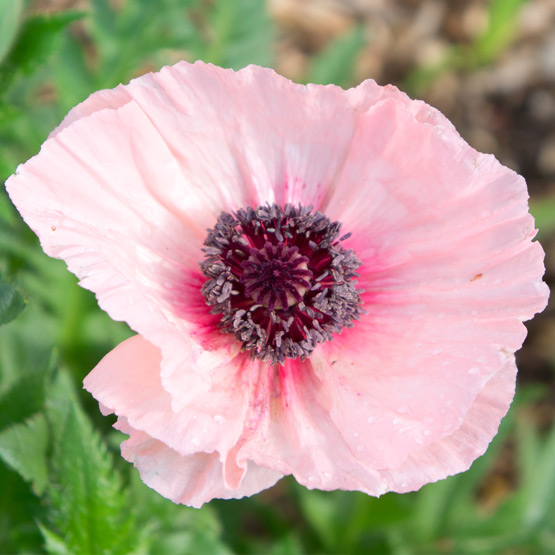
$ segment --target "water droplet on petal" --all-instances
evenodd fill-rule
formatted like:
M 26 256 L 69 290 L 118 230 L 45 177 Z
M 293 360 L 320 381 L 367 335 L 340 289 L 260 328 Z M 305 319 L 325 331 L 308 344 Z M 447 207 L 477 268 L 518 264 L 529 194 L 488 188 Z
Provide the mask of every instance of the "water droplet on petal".
M 221 424 L 225 423 L 226 420 L 225 417 L 222 416 L 218 414 L 214 416 L 213 419 L 216 423 Z

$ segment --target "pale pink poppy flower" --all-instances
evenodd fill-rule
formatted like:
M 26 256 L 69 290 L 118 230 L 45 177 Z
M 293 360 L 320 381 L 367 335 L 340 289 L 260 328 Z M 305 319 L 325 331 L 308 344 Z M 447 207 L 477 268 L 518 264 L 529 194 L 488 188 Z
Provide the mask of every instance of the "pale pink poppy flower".
M 175 502 L 198 507 L 213 498 L 238 498 L 261 491 L 290 473 L 307 488 L 357 490 L 376 496 L 388 491 L 407 492 L 466 469 L 486 450 L 513 398 L 516 372 L 514 354 L 527 335 L 523 322 L 545 307 L 548 293 L 543 281 L 543 251 L 536 241 L 525 181 L 490 155 L 479 154 L 464 141 L 441 113 L 390 86 L 382 87 L 370 80 L 347 92 L 335 86 L 297 85 L 267 69 L 252 66 L 238 72 L 203 64 L 181 63 L 107 91 L 100 91 L 72 110 L 35 156 L 6 183 L 11 198 L 50 256 L 63 259 L 113 319 L 126 321 L 138 334 L 111 351 L 85 379 L 85 387 L 100 403 L 102 411 L 118 415 L 116 427 L 130 436 L 122 445 L 122 455 L 136 466 L 147 484 Z

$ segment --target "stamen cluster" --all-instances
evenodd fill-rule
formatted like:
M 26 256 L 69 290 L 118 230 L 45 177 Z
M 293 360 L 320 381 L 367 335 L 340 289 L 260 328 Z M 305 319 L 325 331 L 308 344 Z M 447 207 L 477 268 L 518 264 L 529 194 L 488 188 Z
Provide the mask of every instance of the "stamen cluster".
M 233 334 L 253 356 L 273 364 L 282 363 L 288 358 L 304 360 L 313 351 L 317 344 L 332 339 L 332 335 L 351 325 L 362 314 L 360 291 L 355 288 L 356 269 L 362 264 L 352 250 L 345 250 L 339 243 L 351 234 L 338 238 L 341 226 L 340 222 L 332 222 L 324 215 L 310 207 L 287 204 L 283 209 L 275 203 L 254 208 L 249 207 L 233 213 L 221 213 L 213 230 L 209 229 L 204 245 L 205 260 L 201 264 L 202 272 L 208 279 L 201 289 L 212 314 L 222 314 L 221 327 L 223 332 Z

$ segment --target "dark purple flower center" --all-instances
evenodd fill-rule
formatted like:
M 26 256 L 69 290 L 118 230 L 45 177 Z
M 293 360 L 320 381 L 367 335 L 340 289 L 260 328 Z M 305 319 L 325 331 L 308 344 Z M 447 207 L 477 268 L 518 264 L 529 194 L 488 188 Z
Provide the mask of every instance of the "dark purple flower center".
M 255 208 L 247 207 L 232 214 L 224 212 L 220 215 L 214 228 L 209 230 L 204 244 L 205 260 L 201 262 L 202 273 L 208 278 L 201 290 L 213 314 L 222 314 L 221 327 L 223 332 L 233 334 L 254 357 L 277 364 L 288 358 L 304 360 L 313 351 L 317 344 L 332 339 L 332 335 L 351 325 L 362 314 L 360 291 L 355 288 L 358 267 L 362 264 L 352 250 L 345 250 L 339 243 L 350 235 L 338 238 L 341 226 L 340 222 L 332 222 L 325 216 L 311 207 L 287 205 L 283 208 L 274 204 Z

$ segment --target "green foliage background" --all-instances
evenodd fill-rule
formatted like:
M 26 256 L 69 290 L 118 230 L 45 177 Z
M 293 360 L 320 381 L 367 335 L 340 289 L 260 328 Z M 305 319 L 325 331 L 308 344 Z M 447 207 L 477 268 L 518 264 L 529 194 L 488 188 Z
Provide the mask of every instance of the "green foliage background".
M 378 500 L 358 493 L 309 491 L 287 478 L 271 491 L 240 501 L 214 501 L 199 510 L 174 505 L 143 485 L 136 471 L 118 456 L 122 435 L 112 429 L 110 420 L 100 416 L 96 403 L 81 391 L 81 379 L 111 348 L 131 334 L 124 324 L 112 322 L 97 306 L 92 294 L 79 288 L 63 263 L 46 257 L 2 190 L 0 199 L 0 553 L 204 553 L 396 553 L 555 553 L 555 524 L 549 516 L 555 509 L 555 432 L 539 431 L 528 411 L 542 396 L 541 389 L 520 388 L 514 405 L 489 450 L 467 473 L 427 486 L 415 494 L 387 494 Z M 93 0 L 86 12 L 62 11 L 47 15 L 31 15 L 25 0 L 0 0 L 0 177 L 3 181 L 36 151 L 69 109 L 96 90 L 113 87 L 135 76 L 181 59 L 200 59 L 236 69 L 251 63 L 272 67 L 276 32 L 260 0 L 150 0 L 124 2 L 118 10 L 107 0 Z M 339 38 L 314 57 L 305 80 L 351 85 L 353 61 L 363 46 L 363 31 L 357 27 Z M 520 1 L 492 2 L 492 27 L 462 54 L 455 50 L 445 64 L 486 65 L 507 45 Z M 483 500 L 500 461 L 508 452 L 516 458 L 514 486 L 492 504 Z M 411 75 L 406 86 L 417 88 L 442 72 L 443 65 Z M 537 204 L 536 209 L 548 226 L 553 220 L 554 206 Z

